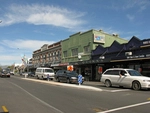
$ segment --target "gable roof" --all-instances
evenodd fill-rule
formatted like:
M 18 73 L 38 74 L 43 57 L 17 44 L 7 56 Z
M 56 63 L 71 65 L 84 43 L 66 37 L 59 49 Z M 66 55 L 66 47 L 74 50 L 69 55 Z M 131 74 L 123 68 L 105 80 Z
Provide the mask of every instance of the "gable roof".
M 105 48 L 103 46 L 99 45 L 98 45 L 95 50 L 92 50 L 92 54 L 94 55 L 103 54 L 105 52 Z
M 127 50 L 138 48 L 141 46 L 141 40 L 134 36 L 130 39 L 130 40 L 126 45 Z
M 108 52 L 110 53 L 118 51 L 120 51 L 120 50 L 122 47 L 122 45 L 116 41 L 114 41 L 111 46 L 110 46 L 108 50 L 110 50 Z

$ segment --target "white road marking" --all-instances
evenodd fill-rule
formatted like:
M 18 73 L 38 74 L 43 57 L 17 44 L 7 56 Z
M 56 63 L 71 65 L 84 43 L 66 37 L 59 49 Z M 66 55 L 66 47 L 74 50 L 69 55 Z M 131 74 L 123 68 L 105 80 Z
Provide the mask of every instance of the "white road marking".
M 19 88 L 34 98 L 45 105 L 53 109 L 59 113 L 65 113 L 56 108 L 47 103 L 33 95 L 21 87 L 16 84 L 15 84 L 11 82 L 9 82 Z
M 126 106 L 113 109 L 100 112 L 96 112 L 99 113 L 107 113 L 116 111 L 125 109 L 129 108 L 143 105 L 148 104 L 150 104 L 150 101 L 146 102 L 130 105 Z
M 112 90 L 109 92 L 115 92 L 126 91 L 130 91 L 130 89 L 120 89 L 118 90 Z

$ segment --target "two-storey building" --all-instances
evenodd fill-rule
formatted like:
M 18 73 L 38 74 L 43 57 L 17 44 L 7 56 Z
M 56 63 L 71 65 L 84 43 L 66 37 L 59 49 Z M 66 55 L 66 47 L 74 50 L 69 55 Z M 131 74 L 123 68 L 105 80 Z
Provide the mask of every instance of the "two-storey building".
M 54 66 L 59 64 L 60 62 L 61 64 L 61 41 L 55 43 L 48 45 L 50 44 L 45 44 L 39 49 L 34 51 L 32 56 L 33 58 L 32 57 L 32 62 L 34 66 L 34 68 L 41 67 L 41 66 L 50 67 L 53 65 L 54 65 Z
M 113 34 L 111 35 L 106 33 L 101 30 L 93 30 L 93 29 L 88 31 L 81 33 L 83 32 L 79 32 L 70 36 L 70 37 L 64 40 L 62 40 L 62 50 L 61 62 L 66 64 L 71 65 L 73 66 L 75 71 L 82 74 L 84 77 L 85 75 L 87 79 L 91 80 L 95 80 L 95 75 L 96 73 L 95 66 L 91 65 L 96 63 L 96 61 L 93 61 L 91 57 L 91 51 L 96 49 L 99 45 L 103 47 L 108 47 L 115 41 L 119 42 L 120 44 L 129 42 L 128 41 L 122 38 L 120 38 L 117 34 Z M 98 60 L 97 62 L 99 62 Z

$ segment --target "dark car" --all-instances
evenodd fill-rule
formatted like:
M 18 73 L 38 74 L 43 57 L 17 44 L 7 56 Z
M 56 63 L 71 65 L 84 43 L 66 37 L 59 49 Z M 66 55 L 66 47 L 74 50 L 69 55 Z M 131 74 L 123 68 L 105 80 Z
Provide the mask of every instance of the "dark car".
M 78 83 L 78 76 L 79 74 L 74 71 L 62 70 L 58 70 L 55 75 L 55 79 L 57 82 L 61 82 L 62 80 L 62 82 L 73 83 Z M 81 85 L 84 81 L 84 77 L 82 77 L 82 82 Z
M 33 77 L 35 76 L 35 72 L 28 72 L 28 76 Z
M 2 71 L 1 73 L 0 71 L 0 77 L 10 77 L 10 73 L 6 71 Z

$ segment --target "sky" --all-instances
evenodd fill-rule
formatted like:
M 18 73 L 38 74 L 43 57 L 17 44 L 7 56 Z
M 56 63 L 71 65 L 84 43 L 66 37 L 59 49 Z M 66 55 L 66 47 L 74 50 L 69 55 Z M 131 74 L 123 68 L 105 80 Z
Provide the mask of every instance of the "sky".
M 92 29 L 98 30 L 102 30 L 109 34 L 117 33 L 122 38 L 129 40 L 134 36 L 138 37 L 140 39 L 146 39 L 150 38 L 150 20 L 149 22 L 150 14 L 150 0 L 74 0 L 14 0 L 0 0 L 0 61 L 0 66 L 5 65 L 21 64 L 22 62 L 21 58 L 25 55 L 26 59 L 32 58 L 33 51 L 40 49 L 44 44 L 49 44 L 49 45 L 64 39 L 69 38 L 69 36 L 78 32 L 85 32 Z

